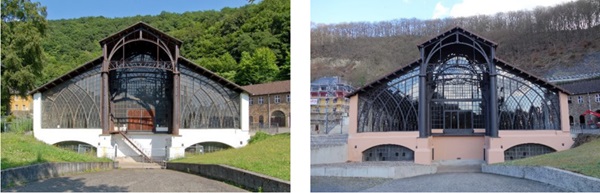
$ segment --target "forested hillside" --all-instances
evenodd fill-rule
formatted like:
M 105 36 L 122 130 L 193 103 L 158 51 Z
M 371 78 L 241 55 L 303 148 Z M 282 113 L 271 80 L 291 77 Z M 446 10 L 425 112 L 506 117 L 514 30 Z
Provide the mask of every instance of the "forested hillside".
M 311 74 L 313 79 L 323 76 L 340 75 L 347 79 L 355 86 L 360 86 L 411 62 L 419 58 L 417 46 L 427 40 L 455 26 L 459 26 L 498 43 L 497 56 L 510 63 L 543 77 L 561 76 L 579 73 L 600 72 L 600 0 L 581 0 L 550 7 L 541 7 L 528 11 L 520 11 L 468 17 L 428 20 L 410 19 L 399 19 L 390 21 L 374 22 L 360 22 L 333 24 L 326 25 L 313 23 L 311 27 Z
M 48 20 L 49 29 L 46 37 L 43 41 L 43 46 L 45 53 L 45 65 L 43 77 L 35 82 L 38 86 L 67 72 L 88 61 L 100 56 L 102 52 L 98 41 L 135 23 L 142 21 L 184 42 L 181 49 L 181 55 L 237 83 L 242 85 L 289 79 L 290 21 L 290 0 L 264 0 L 259 3 L 249 4 L 239 8 L 225 8 L 219 11 L 208 11 L 186 12 L 182 14 L 164 12 L 155 16 L 139 16 L 119 18 L 89 17 L 61 20 Z

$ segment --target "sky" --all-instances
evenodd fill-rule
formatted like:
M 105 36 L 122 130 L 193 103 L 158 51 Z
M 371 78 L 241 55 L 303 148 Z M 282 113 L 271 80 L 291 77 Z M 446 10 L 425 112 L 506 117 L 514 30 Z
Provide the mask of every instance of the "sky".
M 487 15 L 502 12 L 521 10 L 530 10 L 539 6 L 550 6 L 572 1 L 570 0 L 378 0 L 374 1 L 364 0 L 360 1 L 354 0 L 312 0 L 310 5 L 311 17 L 311 22 L 325 24 L 366 21 L 368 22 L 385 21 L 402 18 L 431 19 L 453 17 L 470 16 L 483 14 Z
M 105 0 L 101 1 L 81 0 L 31 0 L 34 2 L 38 2 L 47 7 L 47 19 L 51 20 L 76 18 L 90 16 L 102 16 L 111 18 L 141 15 L 158 15 L 163 11 L 181 13 L 188 11 L 219 10 L 225 7 L 240 7 L 247 4 L 248 0 L 203 0 L 199 1 L 179 0 L 168 0 L 155 1 L 147 0 L 143 1 L 139 0 Z M 255 3 L 260 2 L 255 0 Z

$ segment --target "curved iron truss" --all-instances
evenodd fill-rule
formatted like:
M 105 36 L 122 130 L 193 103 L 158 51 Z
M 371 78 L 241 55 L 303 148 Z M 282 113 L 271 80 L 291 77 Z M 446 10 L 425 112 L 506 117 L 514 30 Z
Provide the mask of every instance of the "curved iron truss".
M 100 101 L 101 89 L 100 91 L 101 78 L 100 73 L 101 65 L 96 65 L 95 67 L 77 76 L 42 93 L 42 128 L 101 128 L 100 121 Z
M 394 131 L 414 131 L 418 130 L 418 96 L 419 90 L 418 81 L 419 67 L 417 67 L 404 74 L 374 89 L 370 92 L 366 92 L 359 96 L 359 107 L 358 132 L 371 132 Z
M 240 128 L 240 98 L 239 94 L 232 90 L 224 87 L 213 81 L 192 71 L 183 65 L 180 65 L 181 79 L 181 120 L 180 124 L 182 129 L 185 128 Z
M 497 79 L 499 115 L 499 130 L 526 130 L 547 129 L 560 130 L 560 114 L 558 94 L 529 81 L 510 73 L 506 70 L 496 66 L 498 72 Z

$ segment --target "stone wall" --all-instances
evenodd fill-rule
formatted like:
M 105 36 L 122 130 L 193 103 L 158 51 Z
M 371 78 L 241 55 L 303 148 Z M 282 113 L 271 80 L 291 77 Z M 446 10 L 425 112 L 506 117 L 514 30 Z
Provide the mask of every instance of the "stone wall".
M 269 121 L 273 112 L 278 111 L 282 111 L 285 115 L 285 126 L 279 126 L 285 128 L 289 128 L 290 122 L 290 103 L 287 102 L 287 96 L 291 93 L 280 93 L 282 94 L 263 95 L 251 96 L 252 102 L 249 106 L 250 113 L 249 114 L 252 118 L 252 120 L 249 120 L 251 126 L 257 126 L 259 123 L 259 118 L 262 114 L 263 118 L 263 123 L 265 127 L 268 127 Z M 280 96 L 280 103 L 275 103 L 274 96 Z M 259 97 L 263 97 L 263 104 L 259 104 Z
M 482 172 L 527 179 L 549 184 L 562 188 L 568 191 L 587 192 L 595 192 L 600 191 L 600 179 L 587 176 L 567 171 L 545 166 L 521 166 L 499 165 L 482 165 Z
M 190 173 L 217 180 L 225 181 L 242 186 L 242 188 L 254 191 L 277 192 L 290 192 L 290 183 L 276 178 L 252 172 L 224 165 L 204 164 L 173 163 L 167 163 L 167 169 Z
M 105 170 L 109 170 L 113 168 L 113 162 L 74 162 L 72 163 L 46 163 L 20 167 L 7 169 L 1 171 L 1 178 L 2 187 L 6 187 L 8 185 L 18 185 L 29 182 L 50 178 L 59 177 L 68 174 L 79 173 L 88 171 Z
M 569 103 L 569 114 L 573 119 L 573 124 L 572 126 L 577 129 L 580 129 L 582 125 L 580 123 L 580 115 L 590 108 L 590 106 L 592 111 L 596 111 L 600 110 L 600 103 L 595 101 L 596 94 L 599 94 L 597 93 L 593 93 L 591 94 L 571 95 L 570 98 L 571 103 Z M 586 115 L 584 116 L 586 123 L 590 120 L 590 115 Z M 578 98 L 580 95 L 583 99 L 583 103 L 579 103 Z M 593 119 L 597 122 L 600 121 L 600 118 Z M 588 99 L 589 96 L 589 101 Z

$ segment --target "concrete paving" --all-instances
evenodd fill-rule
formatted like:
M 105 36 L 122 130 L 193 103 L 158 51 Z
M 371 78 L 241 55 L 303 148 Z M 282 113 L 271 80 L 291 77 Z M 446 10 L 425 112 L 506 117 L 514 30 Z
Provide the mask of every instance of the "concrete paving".
M 440 173 L 400 179 L 368 178 L 327 177 L 311 177 L 311 191 L 318 192 L 337 192 L 341 191 L 348 192 L 358 191 L 375 192 L 466 192 L 550 192 L 565 191 L 557 187 L 530 180 L 491 174 L 475 173 Z
M 70 176 L 41 180 L 37 182 L 32 182 L 22 186 L 1 189 L 4 192 L 8 191 L 43 192 L 96 192 L 100 191 L 119 192 L 245 192 L 246 190 L 221 182 L 186 173 L 169 170 L 155 169 L 120 169 L 116 170 L 79 174 Z

